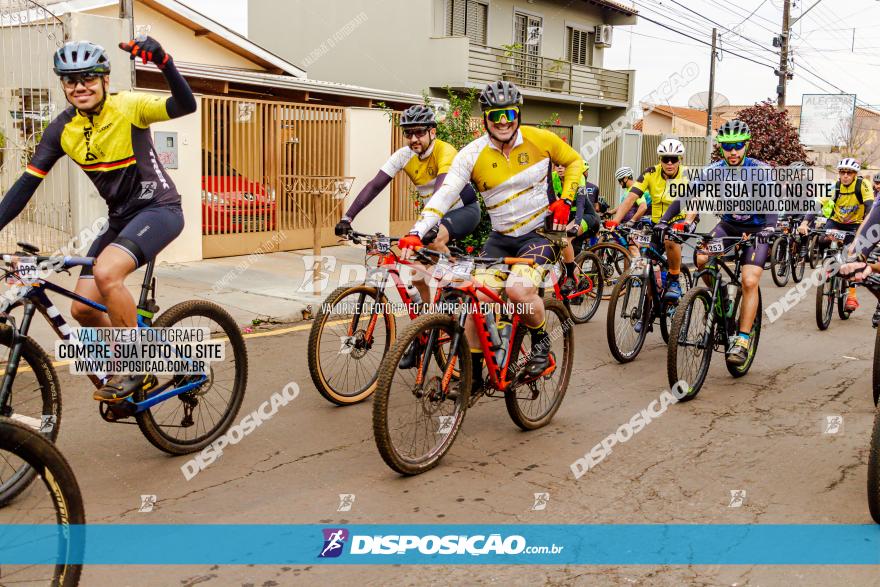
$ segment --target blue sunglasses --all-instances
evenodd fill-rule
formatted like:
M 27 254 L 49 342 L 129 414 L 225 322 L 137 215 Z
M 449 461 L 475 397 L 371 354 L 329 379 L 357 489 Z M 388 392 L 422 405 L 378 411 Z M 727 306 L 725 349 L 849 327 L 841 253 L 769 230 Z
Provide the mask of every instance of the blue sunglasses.
M 744 148 L 746 142 L 740 141 L 741 142 L 729 143 L 721 143 L 720 145 L 722 149 L 726 151 L 737 150 Z

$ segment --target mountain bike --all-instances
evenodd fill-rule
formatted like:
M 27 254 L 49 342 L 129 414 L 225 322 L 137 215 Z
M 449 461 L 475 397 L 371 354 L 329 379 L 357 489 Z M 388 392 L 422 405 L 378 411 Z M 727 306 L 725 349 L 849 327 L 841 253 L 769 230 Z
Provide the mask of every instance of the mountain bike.
M 848 320 L 851 314 L 845 307 L 849 285 L 848 280 L 842 277 L 836 270 L 827 271 L 823 282 L 816 290 L 815 314 L 818 330 L 826 330 L 830 325 L 835 305 L 840 320 Z M 856 234 L 833 229 L 825 229 L 817 233 L 830 239 L 830 244 L 825 250 L 822 261 L 825 266 L 835 268 L 846 262 L 845 247 L 854 240 Z
M 396 338 L 396 318 L 385 292 L 390 277 L 401 299 L 403 312 L 415 320 L 424 301 L 410 280 L 401 278 L 400 265 L 412 266 L 412 262 L 402 259 L 392 248 L 400 239 L 379 234 L 368 234 L 352 231 L 345 237 L 353 243 L 365 246 L 365 268 L 376 262 L 376 267 L 367 270 L 367 275 L 362 283 L 342 285 L 329 294 L 316 314 L 310 330 L 307 354 L 310 375 L 315 386 L 324 398 L 337 405 L 350 405 L 366 400 L 376 389 L 379 365 Z M 451 247 L 451 251 L 461 254 L 462 250 Z
M 598 256 L 583 246 L 577 247 L 577 242 L 587 240 L 575 238 L 573 247 L 581 249 L 574 258 L 576 285 L 573 291 L 563 293 L 561 285 L 565 275 L 564 265 L 560 258 L 556 264 L 551 297 L 563 303 L 575 324 L 582 324 L 588 322 L 597 312 L 602 300 L 605 283 L 602 277 L 602 263 Z M 546 237 L 555 240 L 553 243 L 557 250 L 562 250 L 568 243 L 566 234 L 561 231 L 542 231 Z
M 435 467 L 451 447 L 461 427 L 466 411 L 482 396 L 503 397 L 510 417 L 522 430 L 533 430 L 547 425 L 558 410 L 565 395 L 572 368 L 574 341 L 571 319 L 563 304 L 555 300 L 544 300 L 550 359 L 549 367 L 537 378 L 523 378 L 521 368 L 528 361 L 531 344 L 520 315 L 510 310 L 496 291 L 475 281 L 472 276 L 477 265 L 490 266 L 536 265 L 533 259 L 509 258 L 461 257 L 445 274 L 450 277 L 441 285 L 440 306 L 442 312 L 419 316 L 392 346 L 382 363 L 373 406 L 373 429 L 377 447 L 384 461 L 392 470 L 405 475 L 416 475 Z M 471 397 L 471 353 L 463 332 L 468 315 L 473 318 L 488 375 L 479 393 Z M 421 348 L 417 367 L 410 369 L 398 368 L 407 347 L 416 342 Z M 481 302 L 478 293 L 492 301 L 488 304 Z
M 84 543 L 82 530 L 85 520 L 83 501 L 77 481 L 67 461 L 52 442 L 26 425 L 0 417 L 0 482 L 17 475 L 19 470 L 26 469 L 29 476 L 40 479 L 40 483 L 33 484 L 29 490 L 18 495 L 14 501 L 8 498 L 0 502 L 0 552 L 8 553 L 21 550 L 32 560 L 29 564 L 0 564 L 0 581 L 4 585 L 21 584 L 72 587 L 79 583 Z
M 118 403 L 98 402 L 98 409 L 102 419 L 111 423 L 137 424 L 148 441 L 164 452 L 177 455 L 197 452 L 210 444 L 230 427 L 242 403 L 247 383 L 247 352 L 243 337 L 233 318 L 217 304 L 202 300 L 184 301 L 170 308 L 153 321 L 159 307 L 155 301 L 156 281 L 153 277 L 154 261 L 147 264 L 137 307 L 138 328 L 208 328 L 213 342 L 224 342 L 224 360 L 210 363 L 206 373 L 182 375 L 159 375 L 157 386 L 147 392 L 141 391 Z M 2 365 L 4 373 L 0 389 L 0 414 L 30 426 L 52 441 L 57 437 L 61 418 L 61 401 L 59 381 L 50 357 L 28 334 L 35 314 L 39 311 L 61 340 L 71 340 L 72 329 L 49 297 L 50 292 L 75 300 L 103 313 L 108 312 L 105 306 L 49 281 L 38 275 L 94 265 L 94 258 L 41 256 L 35 246 L 20 242 L 23 252 L 1 255 L 6 268 L 0 267 L 6 280 L 19 284 L 19 295 L 7 312 L 0 313 L 0 347 L 6 351 Z M 33 480 L 33 473 L 23 467 L 14 476 L 0 482 L 0 502 L 11 499 Z M 103 386 L 110 375 L 92 372 L 87 375 L 97 389 Z M 17 324 L 10 312 L 20 309 L 24 313 Z
M 739 308 L 742 297 L 741 270 L 742 262 L 740 253 L 741 249 L 756 242 L 756 234 L 746 238 L 730 237 L 717 238 L 708 233 L 683 233 L 681 237 L 701 239 L 700 246 L 709 257 L 707 263 L 693 275 L 694 286 L 683 296 L 671 325 L 667 361 L 667 375 L 671 386 L 683 379 L 690 385 L 688 392 L 680 401 L 687 401 L 695 398 L 701 389 L 708 372 L 713 351 L 718 351 L 726 355 L 733 344 L 738 331 Z M 738 367 L 725 362 L 729 373 L 736 378 L 743 376 L 748 372 L 754 360 L 760 338 L 762 314 L 762 301 L 759 289 L 758 307 L 750 335 L 751 344 L 746 362 Z M 734 270 L 730 269 L 723 257 L 734 254 Z M 704 276 L 708 278 L 709 286 L 699 285 Z M 725 241 L 736 241 L 731 245 L 725 246 Z
M 621 232 L 630 236 L 640 249 L 640 256 L 632 259 L 629 269 L 617 283 L 611 293 L 606 320 L 606 335 L 610 351 L 618 362 L 625 363 L 635 360 L 643 346 L 648 332 L 653 330 L 655 321 L 659 323 L 662 338 L 666 343 L 669 338 L 669 324 L 676 311 L 677 303 L 664 300 L 664 296 L 671 282 L 665 278 L 668 267 L 662 243 L 656 242 L 651 228 L 635 229 L 620 227 Z M 689 290 L 692 284 L 689 268 L 682 264 L 679 279 L 682 292 Z M 674 233 L 669 233 L 666 237 L 679 242 L 684 242 Z
M 790 276 L 795 283 L 799 283 L 803 278 L 807 261 L 807 243 L 810 235 L 801 235 L 793 231 L 789 219 L 782 219 L 777 222 L 777 236 L 770 249 L 770 270 L 773 281 L 779 287 L 784 287 L 788 282 Z

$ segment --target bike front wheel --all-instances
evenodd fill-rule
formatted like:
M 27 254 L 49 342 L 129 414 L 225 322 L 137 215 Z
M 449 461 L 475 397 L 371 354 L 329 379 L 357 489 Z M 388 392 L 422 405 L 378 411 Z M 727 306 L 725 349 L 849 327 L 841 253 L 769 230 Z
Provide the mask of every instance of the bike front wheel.
M 531 351 L 531 338 L 525 336 L 525 327 L 519 328 L 511 344 L 508 379 L 515 382 L 505 392 L 505 402 L 508 413 L 514 423 L 523 430 L 533 430 L 547 425 L 558 410 L 566 393 L 572 369 L 574 346 L 574 335 L 568 313 L 562 304 L 556 301 L 545 301 L 545 327 L 551 360 L 555 363 L 555 369 L 533 381 L 519 383 L 515 380 L 517 365 L 526 361 Z
M 8 504 L 0 510 L 0 524 L 5 529 L 0 535 L 0 552 L 27 545 L 29 553 L 45 562 L 23 565 L 3 565 L 3 584 L 49 585 L 64 587 L 75 587 L 79 582 L 84 543 L 82 530 L 85 520 L 83 501 L 77 481 L 67 461 L 49 439 L 25 425 L 3 418 L 0 421 L 0 460 L 7 464 L 20 463 L 32 472 L 33 477 L 41 480 L 19 496 L 14 504 Z M 16 526 L 22 526 L 22 531 L 16 531 Z
M 601 243 L 589 248 L 588 251 L 596 255 L 599 259 L 604 280 L 603 299 L 605 300 L 609 299 L 610 293 L 616 285 L 628 271 L 631 261 L 631 254 L 628 249 L 618 244 L 609 242 Z
M 743 365 L 735 366 L 726 361 L 725 363 L 729 373 L 735 378 L 743 376 L 748 372 L 755 358 L 760 338 L 762 319 L 762 296 L 759 288 L 758 293 L 758 305 L 750 334 L 750 344 L 748 357 Z M 735 316 L 739 319 L 742 295 L 741 288 L 737 293 L 734 303 L 733 311 Z
M 870 445 L 868 466 L 867 493 L 870 513 L 874 521 L 880 525 L 880 408 L 875 408 L 875 415 Z
M 339 287 L 327 297 L 316 315 L 310 331 L 308 346 L 308 362 L 310 375 L 315 386 L 324 398 L 337 405 L 351 405 L 367 399 L 375 390 L 380 363 L 395 339 L 395 316 L 389 309 L 387 297 L 376 288 L 365 285 Z
M 807 262 L 806 256 L 805 245 L 797 240 L 792 240 L 789 255 L 791 266 L 791 275 L 794 282 L 797 283 L 801 282 L 804 276 Z
M 387 465 L 393 470 L 404 475 L 417 475 L 435 467 L 451 447 L 460 429 L 468 406 L 471 384 L 471 354 L 463 335 L 459 336 L 456 348 L 450 348 L 458 327 L 456 318 L 447 314 L 426 314 L 415 319 L 389 349 L 379 369 L 379 375 L 373 403 L 373 432 L 378 451 Z M 423 350 L 414 368 L 402 369 L 399 364 L 407 349 L 416 342 Z M 428 352 L 427 345 L 433 345 L 433 352 Z M 438 356 L 438 347 L 443 347 Z
M 772 246 L 770 254 L 771 264 L 771 275 L 774 282 L 778 287 L 783 287 L 788 284 L 790 267 L 788 240 L 784 237 L 780 237 L 775 240 Z
M 672 322 L 667 350 L 667 374 L 670 387 L 682 379 L 687 385 L 687 393 L 678 401 L 688 401 L 696 397 L 705 381 L 711 361 L 715 340 L 716 317 L 713 308 L 711 292 L 705 287 L 696 287 L 687 292 L 681 301 Z
M 816 293 L 815 312 L 816 322 L 819 330 L 826 330 L 830 325 L 834 308 L 835 301 L 834 284 L 834 277 L 830 278 L 826 277 L 822 284 L 817 288 Z
M 25 426 L 53 442 L 57 439 L 60 428 L 61 406 L 60 383 L 50 358 L 37 342 L 29 337 L 24 337 L 18 366 L 3 413 L 13 421 Z M 25 463 L 0 462 L 0 506 L 3 506 L 20 494 L 36 477 L 35 471 Z M 0 328 L 0 371 L 5 372 L 14 340 L 14 334 L 11 327 L 2 324 Z
M 669 338 L 669 332 L 670 326 L 678 307 L 680 301 L 673 303 L 663 301 L 659 318 L 661 335 L 664 342 L 668 344 Z M 689 291 L 693 284 L 689 268 L 682 264 L 678 282 L 683 293 Z
M 649 330 L 652 326 L 653 317 L 650 284 L 644 276 L 627 274 L 615 285 L 610 297 L 606 321 L 606 334 L 610 352 L 619 363 L 628 363 L 635 359 L 642 348 Z
M 155 328 L 181 327 L 186 328 L 208 328 L 212 342 L 224 342 L 224 360 L 208 363 L 207 379 L 195 388 L 160 402 L 134 415 L 140 430 L 154 446 L 170 454 L 186 454 L 198 451 L 209 445 L 228 430 L 241 406 L 247 385 L 248 361 L 246 346 L 239 328 L 232 317 L 216 303 L 200 300 L 180 302 L 162 314 L 154 323 Z M 198 381 L 204 375 L 166 375 L 159 378 L 159 384 L 155 391 L 136 393 L 136 401 L 140 402 L 155 394 L 174 387 L 180 387 Z

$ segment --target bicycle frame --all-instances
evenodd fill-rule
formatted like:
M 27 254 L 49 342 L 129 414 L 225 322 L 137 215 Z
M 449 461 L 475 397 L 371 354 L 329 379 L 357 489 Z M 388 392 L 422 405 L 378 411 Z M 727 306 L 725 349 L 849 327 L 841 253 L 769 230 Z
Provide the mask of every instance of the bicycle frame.
M 49 323 L 60 339 L 69 340 L 72 330 L 46 292 L 53 292 L 86 305 L 103 313 L 107 313 L 107 308 L 103 305 L 65 288 L 40 278 L 30 280 L 27 292 L 22 297 L 23 317 L 18 328 L 12 327 L 13 341 L 0 389 L 0 405 L 4 412 L 9 410 L 8 402 L 13 382 L 19 366 L 24 339 L 28 334 L 35 313 L 39 311 Z M 172 379 L 152 392 L 142 402 L 135 402 L 131 397 L 123 400 L 134 413 L 142 412 L 163 401 L 189 391 L 198 387 L 209 378 L 203 374 L 196 380 L 168 390 L 176 378 Z M 137 328 L 150 328 L 153 316 L 158 309 L 154 300 L 148 297 L 151 291 L 155 293 L 155 282 L 153 278 L 154 261 L 147 264 L 137 308 Z M 107 374 L 88 374 L 87 376 L 96 388 L 100 388 L 107 380 Z

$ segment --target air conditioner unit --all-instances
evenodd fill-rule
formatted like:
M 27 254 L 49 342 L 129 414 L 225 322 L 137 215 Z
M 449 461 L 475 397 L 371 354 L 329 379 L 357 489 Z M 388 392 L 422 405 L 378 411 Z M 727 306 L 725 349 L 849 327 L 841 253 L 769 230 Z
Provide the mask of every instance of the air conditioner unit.
M 611 46 L 612 42 L 613 27 L 610 25 L 597 25 L 595 28 L 595 46 L 601 48 L 607 48 Z

